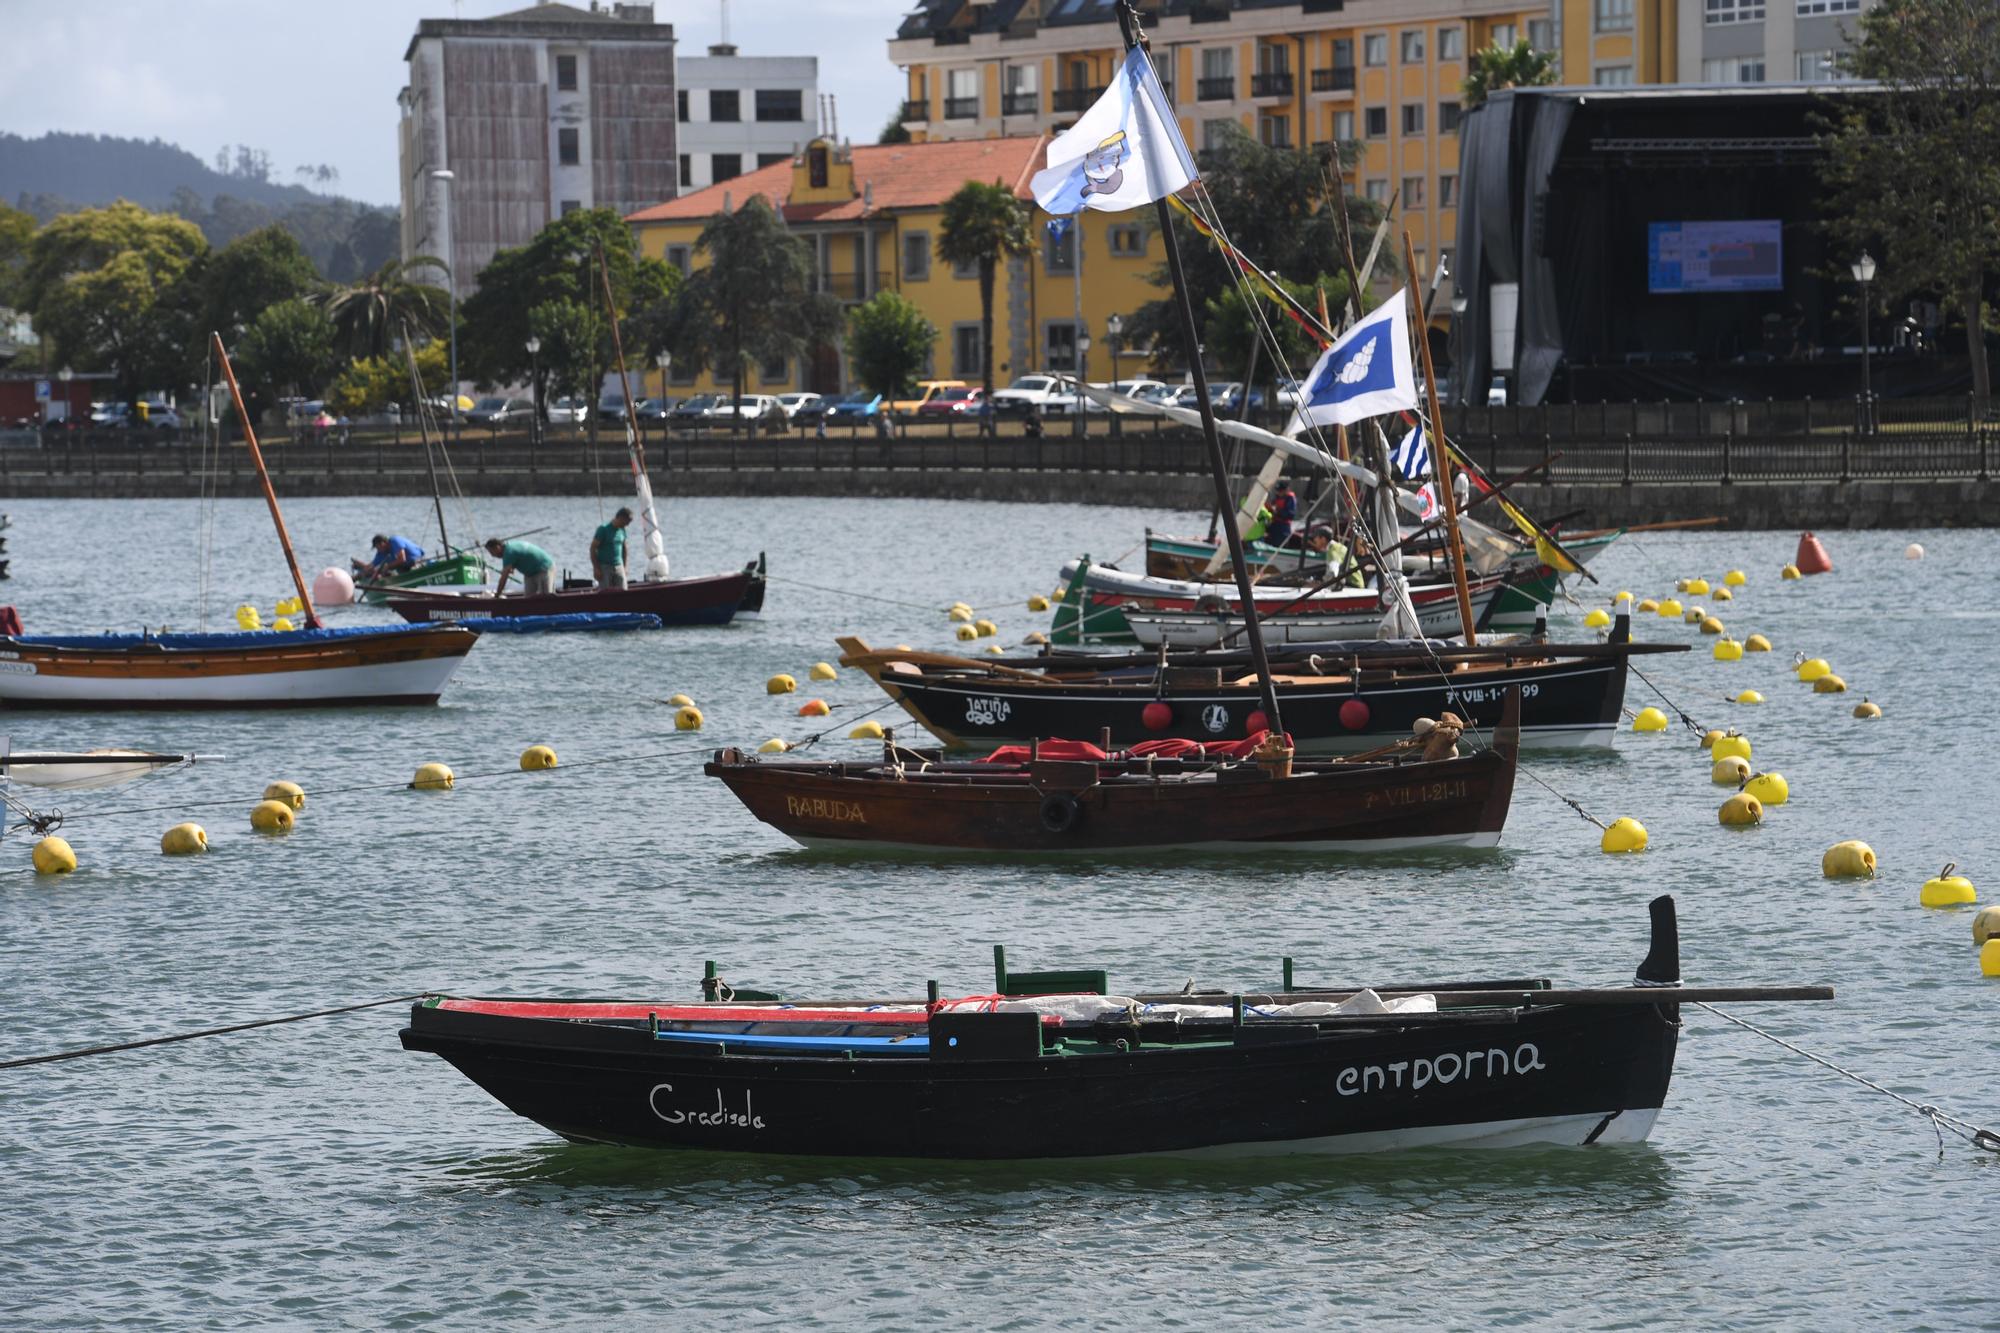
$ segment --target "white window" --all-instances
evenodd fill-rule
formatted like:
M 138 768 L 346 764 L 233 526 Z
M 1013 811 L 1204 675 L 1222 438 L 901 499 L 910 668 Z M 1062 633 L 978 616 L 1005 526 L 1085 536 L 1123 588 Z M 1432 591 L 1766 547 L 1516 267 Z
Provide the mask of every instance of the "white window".
M 1463 30 L 1455 27 L 1449 27 L 1438 30 L 1438 57 L 1442 60 L 1462 59 L 1463 55 Z
M 1530 19 L 1528 23 L 1528 40 L 1532 48 L 1541 51 L 1551 51 L 1554 47 L 1554 32 L 1553 21 L 1549 19 Z
M 1714 25 L 1761 21 L 1765 18 L 1766 7 L 1765 0 L 1705 0 L 1705 24 Z
M 1202 52 L 1202 77 L 1206 79 L 1230 78 L 1233 74 L 1233 59 L 1234 49 L 1230 47 L 1206 48 Z
M 1593 82 L 1599 86 L 1629 86 L 1633 84 L 1633 69 L 1631 65 L 1600 66 L 1593 71 Z
M 977 70 L 966 68 L 948 70 L 947 97 L 954 99 L 968 99 L 977 98 L 979 91 L 979 75 Z
M 1406 211 L 1410 209 L 1419 209 L 1425 207 L 1425 178 L 1421 176 L 1404 176 L 1401 183 L 1402 204 Z
M 1441 174 L 1438 179 L 1438 203 L 1440 207 L 1455 207 L 1458 201 L 1458 183 L 1456 174 Z
M 1600 33 L 1632 31 L 1634 20 L 1634 0 L 1594 0 L 1594 30 Z
M 929 278 L 931 252 L 928 232 L 911 232 L 903 235 L 903 280 L 908 281 L 923 281 Z
M 1038 90 L 1038 80 L 1039 66 L 1031 63 L 1015 63 L 1007 66 L 1006 92 L 1016 95 L 1034 95 Z
M 1355 123 L 1354 114 L 1351 110 L 1335 111 L 1332 120 L 1332 139 L 1337 142 L 1352 141 L 1355 137 Z
M 1489 30 L 1491 45 L 1506 48 L 1514 46 L 1517 40 L 1517 32 L 1516 25 L 1512 23 L 1494 23 Z
M 1401 31 L 1400 38 L 1400 58 L 1403 63 L 1422 63 L 1425 58 L 1425 32 L 1420 29 Z
M 1404 104 L 1401 110 L 1401 121 L 1402 133 L 1407 136 L 1423 135 L 1425 123 L 1425 107 L 1423 103 Z
M 1836 14 L 1852 14 L 1859 13 L 1862 7 L 1861 0 L 1796 0 L 1796 15 L 1802 17 Z
M 1368 66 L 1379 66 L 1386 65 L 1388 60 L 1387 34 L 1383 33 L 1364 34 L 1363 43 L 1363 63 Z
M 1373 202 L 1386 204 L 1389 192 L 1389 182 L 1385 179 L 1376 178 L 1366 181 L 1364 189 L 1367 198 Z
M 1761 55 L 1719 58 L 1704 60 L 1702 66 L 1702 82 L 1712 84 L 1738 84 L 1761 83 L 1765 81 L 1765 62 Z
M 1797 81 L 1806 83 L 1829 82 L 1837 81 L 1840 76 L 1834 62 L 1834 52 L 1826 50 L 1797 52 L 1795 69 Z

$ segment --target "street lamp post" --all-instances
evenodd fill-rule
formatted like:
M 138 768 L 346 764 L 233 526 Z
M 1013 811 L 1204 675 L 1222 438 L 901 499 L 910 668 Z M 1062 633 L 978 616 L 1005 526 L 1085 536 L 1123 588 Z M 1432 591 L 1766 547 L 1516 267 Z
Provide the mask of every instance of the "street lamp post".
M 673 360 L 671 352 L 664 348 L 655 354 L 654 361 L 660 372 L 660 388 L 658 396 L 661 412 L 661 434 L 663 449 L 667 451 L 669 467 L 671 448 L 668 428 L 667 399 L 667 384 L 669 371 Z
M 1119 360 L 1124 322 L 1118 313 L 1113 313 L 1105 320 L 1112 371 L 1112 391 L 1116 394 L 1120 382 L 1119 369 Z M 1120 414 L 1112 413 L 1110 431 L 1114 437 L 1122 437 L 1122 420 Z
M 531 442 L 538 445 L 541 439 L 542 415 L 542 395 L 539 375 L 538 354 L 542 344 L 538 336 L 531 335 L 525 342 L 525 347 L 531 358 L 531 396 L 533 407 L 531 430 Z
M 443 187 L 444 209 L 444 257 L 448 283 L 450 310 L 449 350 L 450 374 L 449 409 L 454 428 L 454 440 L 458 437 L 459 409 L 459 387 L 456 336 L 456 262 L 452 252 L 451 199 L 450 186 L 455 177 L 450 169 L 436 169 L 430 172 L 431 179 L 440 182 Z
M 1872 435 L 1874 431 L 1874 416 L 1871 379 L 1870 288 L 1877 264 L 1865 250 L 1851 266 L 1851 270 L 1860 290 L 1863 375 L 1863 419 L 1862 433 Z
M 66 364 L 58 371 L 58 378 L 62 385 L 62 399 L 64 407 L 63 420 L 66 426 L 74 427 L 73 410 L 70 385 L 74 375 L 73 369 Z
M 1075 434 L 1080 437 L 1087 434 L 1086 399 L 1083 390 L 1087 377 L 1087 362 L 1092 340 L 1088 334 L 1080 330 L 1076 339 L 1076 371 L 1077 383 L 1074 397 L 1075 407 Z

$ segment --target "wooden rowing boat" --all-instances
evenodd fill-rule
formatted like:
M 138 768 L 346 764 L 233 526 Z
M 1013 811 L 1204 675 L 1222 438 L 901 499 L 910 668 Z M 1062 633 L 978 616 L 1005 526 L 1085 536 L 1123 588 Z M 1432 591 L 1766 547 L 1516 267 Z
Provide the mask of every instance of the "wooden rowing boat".
M 387 607 L 409 622 L 474 624 L 485 618 L 567 615 L 580 612 L 645 614 L 657 617 L 663 626 L 727 625 L 748 604 L 761 609 L 766 575 L 763 555 L 731 574 L 632 583 L 623 588 L 569 588 L 542 594 L 513 593 L 501 596 L 421 590 L 397 590 L 387 594 Z

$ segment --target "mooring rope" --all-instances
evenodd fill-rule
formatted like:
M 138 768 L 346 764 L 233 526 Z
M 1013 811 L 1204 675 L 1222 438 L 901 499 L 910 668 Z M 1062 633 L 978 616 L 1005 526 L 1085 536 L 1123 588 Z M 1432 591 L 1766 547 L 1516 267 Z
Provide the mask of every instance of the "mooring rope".
M 1918 1102 L 1744 1020 L 1722 1011 L 1707 1003 L 1696 1001 L 1693 1005 L 1753 1033 L 1876 1092 L 1892 1098 L 1927 1118 L 1938 1135 L 1940 1157 L 1944 1151 L 1943 1130 L 1948 1127 L 1976 1148 L 2000 1153 L 2000 1135 L 1946 1112 L 1931 1104 Z
M 129 1042 L 74 1049 L 0 1062 L 0 1070 L 65 1061 L 98 1055 L 128 1051 L 255 1029 L 298 1022 L 314 1018 L 344 1014 L 400 1003 L 409 1003 L 423 998 L 423 993 L 381 999 L 363 1003 L 180 1033 Z
M 1670 698 L 1642 671 L 1628 660 L 1628 669 L 1659 696 L 1676 714 L 1681 722 L 1698 736 L 1705 735 L 1708 729 L 1693 719 L 1689 714 Z

